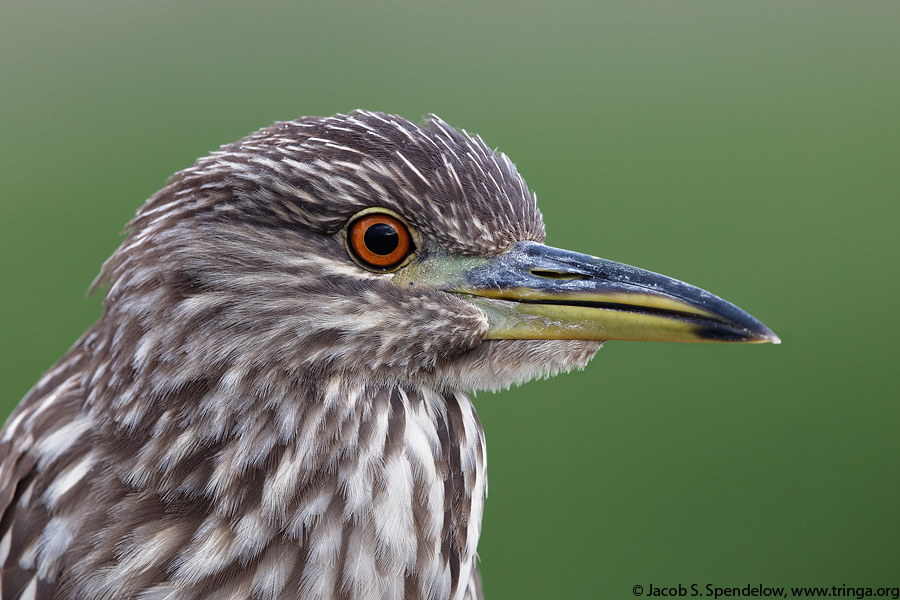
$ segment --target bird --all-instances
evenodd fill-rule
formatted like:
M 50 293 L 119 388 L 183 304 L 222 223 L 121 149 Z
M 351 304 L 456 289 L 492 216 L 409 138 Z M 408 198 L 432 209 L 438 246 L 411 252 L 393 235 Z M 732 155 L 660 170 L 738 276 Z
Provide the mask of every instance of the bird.
M 601 258 L 544 245 L 545 227 L 535 198 L 509 158 L 476 136 L 430 115 L 417 124 L 395 115 L 361 111 L 275 123 L 211 153 L 175 175 L 137 211 L 120 246 L 104 264 L 92 288 L 105 290 L 102 316 L 25 396 L 0 431 L 0 598 L 5 600 L 382 599 L 478 600 L 484 596 L 476 562 L 486 487 L 485 433 L 469 396 L 584 367 L 606 340 L 779 343 L 778 337 L 751 315 L 712 294 L 671 278 Z

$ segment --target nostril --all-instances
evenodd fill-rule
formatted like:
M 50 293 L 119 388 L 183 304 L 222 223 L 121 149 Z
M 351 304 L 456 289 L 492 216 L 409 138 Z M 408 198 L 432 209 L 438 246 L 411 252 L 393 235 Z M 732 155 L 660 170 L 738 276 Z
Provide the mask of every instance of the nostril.
M 565 280 L 580 280 L 587 279 L 588 276 L 578 273 L 558 271 L 539 269 L 532 269 L 530 272 L 533 276 L 546 279 Z

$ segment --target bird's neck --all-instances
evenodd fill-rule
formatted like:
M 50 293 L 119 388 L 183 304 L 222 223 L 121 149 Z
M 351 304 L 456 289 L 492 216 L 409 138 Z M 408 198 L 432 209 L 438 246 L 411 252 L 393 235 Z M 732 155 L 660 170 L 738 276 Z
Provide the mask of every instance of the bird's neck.
M 461 391 L 436 390 L 399 383 L 391 385 L 356 384 L 338 376 L 322 382 L 223 377 L 199 379 L 158 398 L 137 428 L 133 423 L 106 422 L 119 447 L 135 446 L 118 468 L 122 480 L 134 489 L 155 491 L 170 502 L 204 513 L 205 527 L 229 527 L 239 548 L 224 550 L 231 559 L 250 560 L 275 544 L 293 549 L 297 569 L 302 569 L 311 597 L 386 597 L 384 585 L 435 591 L 434 597 L 467 598 L 474 581 L 474 558 L 480 530 L 486 481 L 484 433 L 469 398 Z M 188 422 L 184 414 L 198 415 Z M 194 411 L 183 410 L 189 402 Z

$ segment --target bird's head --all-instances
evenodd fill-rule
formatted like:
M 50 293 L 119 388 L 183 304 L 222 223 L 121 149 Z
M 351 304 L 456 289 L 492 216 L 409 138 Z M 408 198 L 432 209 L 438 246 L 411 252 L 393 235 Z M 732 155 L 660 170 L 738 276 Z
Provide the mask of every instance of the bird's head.
M 347 380 L 423 382 L 440 388 L 493 389 L 586 364 L 605 339 L 682 341 L 777 341 L 776 337 L 759 322 L 727 302 L 682 282 L 613 262 L 543 246 L 544 226 L 534 198 L 508 158 L 474 137 L 431 116 L 422 126 L 385 114 L 358 112 L 326 118 L 308 118 L 277 124 L 224 147 L 179 174 L 147 202 L 130 225 L 128 238 L 104 267 L 101 280 L 109 283 L 104 320 L 116 324 L 107 345 L 126 349 L 134 373 L 145 371 L 165 386 L 189 385 L 190 378 L 211 372 L 222 378 L 323 379 L 335 374 Z

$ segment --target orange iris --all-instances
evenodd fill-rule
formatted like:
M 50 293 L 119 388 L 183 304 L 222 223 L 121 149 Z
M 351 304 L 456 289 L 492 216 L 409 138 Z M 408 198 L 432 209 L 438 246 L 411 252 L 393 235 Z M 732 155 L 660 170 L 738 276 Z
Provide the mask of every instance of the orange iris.
M 388 270 L 400 264 L 408 255 L 412 246 L 411 236 L 406 226 L 399 219 L 387 214 L 368 214 L 360 218 L 351 224 L 348 234 L 348 244 L 355 255 L 364 265 L 376 270 Z

